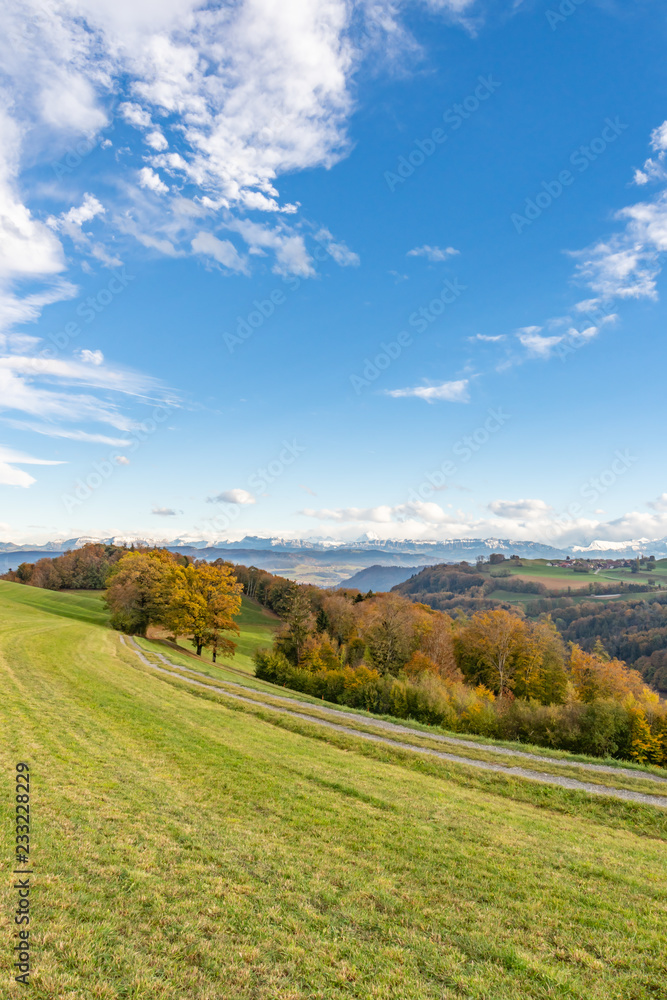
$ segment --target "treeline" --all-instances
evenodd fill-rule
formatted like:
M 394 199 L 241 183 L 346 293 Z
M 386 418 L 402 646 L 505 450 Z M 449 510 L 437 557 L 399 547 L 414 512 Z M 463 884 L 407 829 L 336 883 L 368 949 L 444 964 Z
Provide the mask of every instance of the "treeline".
M 237 569 L 241 580 L 285 619 L 272 648 L 256 654 L 256 676 L 332 701 L 375 712 L 443 726 L 451 730 L 540 744 L 549 747 L 667 765 L 667 708 L 645 683 L 639 673 L 608 654 L 600 642 L 590 652 L 573 643 L 566 645 L 548 615 L 531 622 L 519 610 L 491 609 L 453 617 L 395 592 L 364 596 L 356 592 L 327 592 L 311 586 L 301 587 L 261 571 Z
M 234 655 L 235 643 L 223 633 L 240 633 L 235 618 L 240 611 L 242 586 L 236 579 L 233 565 L 219 561 L 213 565 L 203 561 L 187 561 L 164 548 L 126 552 L 110 571 L 105 601 L 111 612 L 111 626 L 126 633 L 145 636 L 149 627 L 156 626 L 165 630 L 171 639 L 186 638 L 192 642 L 199 656 L 205 647 L 211 648 L 214 662 L 219 652 Z
M 646 680 L 663 691 L 667 691 L 667 672 L 665 661 L 667 657 L 667 595 L 654 595 L 648 600 L 634 600 L 604 604 L 596 602 L 582 602 L 557 612 L 556 623 L 565 639 L 577 642 L 585 649 L 590 650 L 600 640 L 611 654 L 627 661 L 641 671 Z
M 91 543 L 53 558 L 45 557 L 33 564 L 22 562 L 16 570 L 10 570 L 2 575 L 2 579 L 35 587 L 54 590 L 100 590 L 104 588 L 111 569 L 128 550 L 122 547 L 97 543 Z

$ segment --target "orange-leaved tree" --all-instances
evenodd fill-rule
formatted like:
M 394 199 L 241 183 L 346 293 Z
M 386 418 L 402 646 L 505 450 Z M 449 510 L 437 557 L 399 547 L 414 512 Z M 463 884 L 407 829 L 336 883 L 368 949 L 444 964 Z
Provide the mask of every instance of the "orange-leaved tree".
M 530 632 L 526 621 L 517 614 L 501 609 L 476 612 L 459 630 L 456 637 L 456 646 L 459 660 L 465 673 L 474 675 L 475 680 L 486 682 L 502 696 L 511 690 L 514 675 L 530 645 Z
M 204 647 L 212 647 L 215 658 L 220 651 L 233 656 L 235 649 L 235 643 L 222 634 L 229 631 L 239 634 L 240 630 L 234 619 L 240 612 L 242 585 L 237 582 L 230 565 L 214 565 L 199 563 L 186 566 L 174 566 L 164 584 L 164 608 L 161 618 L 162 624 L 176 637 L 186 637 L 194 643 L 198 656 Z
M 589 704 L 597 699 L 611 699 L 622 702 L 628 695 L 642 701 L 650 693 L 638 671 L 629 668 L 622 660 L 602 658 L 594 653 L 589 653 L 572 643 L 569 662 L 570 674 L 578 699 Z

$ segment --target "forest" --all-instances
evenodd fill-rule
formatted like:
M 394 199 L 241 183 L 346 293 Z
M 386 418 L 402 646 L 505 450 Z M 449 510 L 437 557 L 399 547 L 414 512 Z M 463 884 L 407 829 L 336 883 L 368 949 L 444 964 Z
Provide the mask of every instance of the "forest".
M 309 585 L 299 585 L 253 568 L 234 568 L 246 594 L 273 609 L 284 621 L 272 648 L 256 653 L 256 676 L 331 701 L 394 717 L 408 718 L 453 730 L 602 756 L 613 756 L 667 767 L 667 707 L 638 671 L 611 655 L 599 639 L 589 652 L 576 643 L 565 641 L 548 614 L 531 621 L 520 609 L 491 608 L 453 616 L 396 592 L 363 595 L 355 590 L 324 591 Z

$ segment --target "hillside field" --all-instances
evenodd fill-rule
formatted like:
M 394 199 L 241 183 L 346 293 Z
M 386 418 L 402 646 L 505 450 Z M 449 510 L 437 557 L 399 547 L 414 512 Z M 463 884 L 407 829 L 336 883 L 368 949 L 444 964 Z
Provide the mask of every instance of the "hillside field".
M 541 583 L 550 590 L 561 591 L 571 587 L 572 591 L 588 587 L 589 583 L 624 583 L 646 584 L 646 592 L 652 591 L 651 584 L 667 586 L 667 560 L 656 561 L 654 571 L 641 570 L 634 574 L 629 568 L 617 568 L 592 570 L 588 573 L 579 573 L 569 568 L 549 565 L 547 560 L 535 560 L 521 559 L 521 566 L 514 566 L 509 559 L 492 567 L 485 566 L 483 571 L 493 577 L 501 571 L 509 571 L 511 576 L 528 581 Z M 498 589 L 502 589 L 502 577 L 498 577 Z
M 10 878 L 2 879 L 0 971 L 3 1000 L 31 995 L 39 1000 L 247 1000 L 368 1000 L 650 1000 L 666 995 L 667 810 L 499 776 L 326 732 L 309 723 L 284 718 L 156 674 L 109 628 L 99 595 L 44 591 L 0 581 L 0 635 L 3 858 L 13 857 L 14 767 L 27 760 L 31 773 L 33 969 L 30 990 L 13 982 L 10 969 L 15 895 Z M 256 606 L 246 605 L 242 656 L 248 657 L 273 626 Z M 217 682 L 245 680 L 219 666 L 201 665 Z M 272 686 L 247 679 L 270 699 Z M 166 649 L 144 639 L 143 650 Z

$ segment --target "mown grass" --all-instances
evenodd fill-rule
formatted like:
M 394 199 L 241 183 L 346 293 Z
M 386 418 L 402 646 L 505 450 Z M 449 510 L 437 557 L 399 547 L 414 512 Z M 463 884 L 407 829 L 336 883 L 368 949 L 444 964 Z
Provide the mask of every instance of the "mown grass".
M 173 665 L 200 673 L 216 682 L 239 683 L 264 695 L 276 695 L 304 703 L 316 711 L 318 707 L 333 708 L 346 714 L 352 723 L 356 720 L 371 725 L 377 719 L 409 727 L 427 737 L 435 733 L 455 739 L 464 739 L 484 746 L 492 745 L 498 748 L 530 753 L 540 757 L 557 758 L 568 764 L 584 763 L 601 764 L 622 770 L 635 772 L 638 779 L 645 774 L 652 774 L 667 779 L 667 771 L 659 766 L 637 764 L 631 761 L 609 757 L 596 757 L 532 744 L 497 739 L 464 732 L 452 731 L 439 726 L 426 724 L 410 719 L 399 718 L 387 715 L 376 715 L 363 710 L 329 702 L 319 698 L 260 680 L 253 676 L 243 677 L 222 665 L 209 663 L 193 656 L 187 656 L 175 649 L 150 640 L 140 639 L 135 640 L 146 654 L 163 653 Z M 489 760 L 498 759 L 495 753 Z
M 395 1000 L 546 1000 L 552 998 L 639 1000 L 664 996 L 667 877 L 658 809 L 588 799 L 576 793 L 474 774 L 463 768 L 415 759 L 397 748 L 361 746 L 359 740 L 290 719 L 277 723 L 199 695 L 137 668 L 115 632 L 63 613 L 64 605 L 37 606 L 1 589 L 0 596 L 3 856 L 10 857 L 12 776 L 16 760 L 28 759 L 32 773 L 35 971 L 30 994 L 40 1000 L 59 998 L 162 1000 L 391 998 Z M 8 976 L 14 894 L 5 879 L 1 909 L 3 1000 L 26 995 Z
M 232 696 L 239 694 L 256 702 L 263 717 L 267 717 L 263 709 L 273 707 L 278 711 L 287 709 L 329 723 L 343 725 L 351 730 L 377 735 L 384 739 L 400 743 L 408 742 L 415 747 L 462 756 L 474 760 L 511 767 L 519 767 L 552 775 L 572 778 L 601 785 L 610 789 L 626 789 L 667 798 L 667 772 L 663 769 L 628 771 L 619 768 L 616 773 L 590 771 L 569 755 L 560 762 L 549 758 L 526 760 L 482 744 L 469 746 L 437 740 L 435 726 L 428 732 L 413 729 L 410 721 L 391 720 L 397 725 L 410 728 L 410 733 L 394 731 L 379 727 L 377 717 L 346 713 L 344 720 L 326 710 L 331 707 L 315 700 L 307 704 L 291 698 L 291 704 L 285 705 L 285 696 L 276 689 L 262 692 L 246 688 L 240 692 L 236 680 L 221 677 L 217 679 L 211 678 L 210 696 L 223 699 L 222 688 Z M 665 780 L 664 784 L 650 780 L 649 773 L 655 773 Z M 209 684 L 200 673 L 196 671 L 197 684 Z M 190 676 L 185 670 L 180 675 L 186 685 Z M 165 666 L 162 661 L 152 659 L 149 651 L 148 657 L 159 667 Z M 174 673 L 167 681 L 178 684 L 178 676 Z M 667 814 L 665 814 L 665 832 L 667 835 Z

